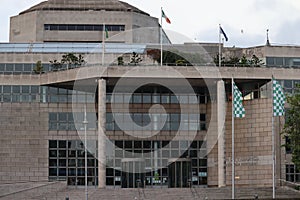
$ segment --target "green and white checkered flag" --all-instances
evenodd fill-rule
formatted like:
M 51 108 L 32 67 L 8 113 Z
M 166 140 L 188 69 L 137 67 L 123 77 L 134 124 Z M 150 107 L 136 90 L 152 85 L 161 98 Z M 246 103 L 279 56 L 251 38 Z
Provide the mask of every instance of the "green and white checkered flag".
M 286 99 L 282 88 L 278 81 L 277 81 L 273 79 L 273 112 L 273 116 L 283 116 L 284 114 L 284 106 Z
M 245 117 L 245 110 L 242 103 L 243 97 L 242 99 L 242 94 L 239 90 L 237 86 L 236 86 L 234 82 L 233 84 L 234 90 L 233 95 L 233 99 L 234 103 L 233 101 L 234 111 L 234 117 L 241 118 Z

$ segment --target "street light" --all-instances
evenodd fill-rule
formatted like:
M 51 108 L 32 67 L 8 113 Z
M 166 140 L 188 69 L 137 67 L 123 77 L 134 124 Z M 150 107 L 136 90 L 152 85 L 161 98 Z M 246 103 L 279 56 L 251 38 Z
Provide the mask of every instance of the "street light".
M 86 200 L 88 200 L 88 186 L 87 181 L 88 183 L 87 178 L 87 126 L 88 122 L 87 120 L 86 105 L 84 107 L 84 119 L 82 123 L 84 124 L 84 138 L 85 154 L 85 186 Z

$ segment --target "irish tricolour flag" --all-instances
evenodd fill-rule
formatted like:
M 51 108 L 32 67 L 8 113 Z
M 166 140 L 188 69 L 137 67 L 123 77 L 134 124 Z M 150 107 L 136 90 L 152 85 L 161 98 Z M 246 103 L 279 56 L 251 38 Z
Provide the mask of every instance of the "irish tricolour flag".
M 165 18 L 166 22 L 170 24 L 171 24 L 171 21 L 170 20 L 166 15 L 162 9 L 162 17 Z

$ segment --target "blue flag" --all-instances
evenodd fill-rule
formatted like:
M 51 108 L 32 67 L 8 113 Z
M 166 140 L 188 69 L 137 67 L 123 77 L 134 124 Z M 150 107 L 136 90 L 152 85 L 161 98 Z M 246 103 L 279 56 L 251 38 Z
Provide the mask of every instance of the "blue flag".
M 220 25 L 220 33 L 224 35 L 222 36 L 224 36 L 226 41 L 228 41 L 228 38 L 226 34 Z

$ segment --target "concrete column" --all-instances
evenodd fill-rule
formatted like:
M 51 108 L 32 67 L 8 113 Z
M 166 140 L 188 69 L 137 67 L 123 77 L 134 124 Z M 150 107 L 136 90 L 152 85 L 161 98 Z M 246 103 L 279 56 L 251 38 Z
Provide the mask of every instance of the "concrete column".
M 104 79 L 100 79 L 99 81 L 98 79 L 98 187 L 101 188 L 105 188 L 106 186 L 106 138 L 105 134 L 106 130 L 105 128 L 106 120 L 106 82 Z
M 218 186 L 221 187 L 226 186 L 226 182 L 225 177 L 226 177 L 225 162 L 225 118 L 226 112 L 225 91 L 224 82 L 225 81 L 221 80 L 217 82 L 217 120 L 218 140 Z

